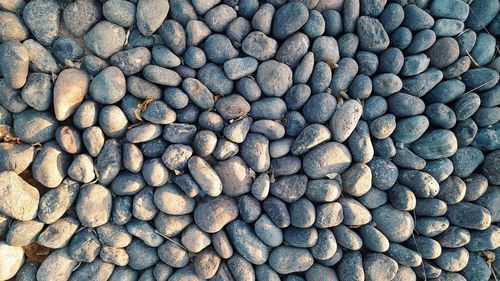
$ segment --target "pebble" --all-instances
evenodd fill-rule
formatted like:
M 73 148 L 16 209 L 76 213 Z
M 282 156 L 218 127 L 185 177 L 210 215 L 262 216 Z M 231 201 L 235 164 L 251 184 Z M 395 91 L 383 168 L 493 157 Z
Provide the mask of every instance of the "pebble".
M 351 155 L 346 147 L 342 144 L 335 142 L 328 142 L 318 146 L 309 152 L 304 156 L 303 165 L 305 173 L 310 177 L 314 179 L 322 178 L 329 175 L 341 173 L 346 170 L 351 163 L 352 160 Z
M 357 21 L 356 28 L 357 33 L 360 39 L 360 49 L 367 51 L 376 53 L 386 49 L 389 44 L 389 37 L 385 31 L 383 26 L 377 19 L 365 16 L 361 16 Z
M 79 226 L 79 222 L 76 218 L 68 217 L 64 217 L 51 224 L 41 232 L 37 239 L 37 244 L 41 245 L 41 246 L 53 249 L 59 249 L 65 247 L 69 243 L 71 238 L 76 232 Z
M 214 233 L 219 231 L 227 224 L 235 219 L 238 215 L 238 209 L 237 205 L 235 201 L 229 197 L 223 196 L 212 199 L 207 198 L 207 200 L 197 206 L 194 212 L 194 219 L 196 224 L 203 230 L 209 233 Z
M 85 47 L 101 58 L 106 59 L 110 57 L 115 53 L 119 51 L 124 45 L 126 36 L 125 31 L 122 27 L 110 22 L 106 21 L 101 21 L 92 27 L 89 32 L 84 35 Z
M 162 0 L 140 0 L 137 4 L 137 10 L 136 14 L 137 26 L 140 32 L 145 36 L 151 36 L 160 26 L 165 19 L 169 11 L 170 6 L 168 1 Z
M 314 259 L 311 254 L 307 249 L 303 249 L 286 246 L 279 246 L 270 253 L 269 259 L 269 263 L 272 268 L 277 272 L 281 274 L 288 274 L 298 272 L 303 272 L 308 270 L 313 264 Z
M 134 25 L 136 20 L 135 18 L 136 12 L 136 6 L 132 3 L 122 0 L 114 0 L 112 1 L 108 1 L 104 4 L 102 8 L 102 12 L 104 17 L 111 22 L 119 25 L 123 27 L 130 27 Z
M 292 72 L 290 68 L 285 64 L 270 60 L 260 64 L 257 70 L 256 78 L 257 82 L 261 89 L 263 93 L 269 96 L 277 96 L 279 97 L 285 94 L 288 89 L 292 84 Z M 280 75 L 276 75 L 277 72 Z
M 489 279 L 491 272 L 488 262 L 478 253 L 497 249 L 499 232 L 495 224 L 499 220 L 497 163 L 498 80 L 499 60 L 494 57 L 499 3 L 492 0 L 393 1 L 311 0 L 291 1 L 223 0 L 122 0 L 30 1 L 17 0 L 0 4 L 0 64 L 0 138 L 1 172 L 12 180 L 4 179 L 5 188 L 20 187 L 18 198 L 0 201 L 0 234 L 9 245 L 24 246 L 35 243 L 53 250 L 39 268 L 33 264 L 29 249 L 9 274 L 20 280 L 268 280 L 442 280 Z
M 38 270 L 36 276 L 36 280 L 53 280 L 57 281 L 68 280 L 70 277 L 73 269 L 77 266 L 78 262 L 72 259 L 69 255 L 67 247 L 56 250 L 53 252 L 43 261 Z
M 24 24 L 22 20 L 17 14 L 7 11 L 1 11 L 0 16 L 1 22 L 4 23 L 0 32 L 0 42 L 15 40 L 19 40 L 19 41 L 27 39 L 29 35 L 29 31 Z
M 401 242 L 407 240 L 411 235 L 414 228 L 414 221 L 411 215 L 407 212 L 398 210 L 391 206 L 386 204 L 381 206 L 377 208 L 372 211 L 373 221 L 376 225 L 377 229 L 381 231 L 391 242 Z M 394 230 L 398 229 L 401 231 L 395 232 Z
M 89 89 L 89 83 L 90 83 L 88 75 L 83 71 L 75 69 L 67 69 L 62 71 L 58 77 L 54 86 L 54 109 L 57 120 L 62 121 L 67 119 L 75 112 L 82 102 Z
M 102 17 L 101 9 L 98 3 L 94 0 L 78 0 L 71 3 L 64 7 L 63 12 L 63 18 L 65 26 L 67 27 L 71 35 L 78 37 L 83 35 L 95 24 L 99 21 Z
M 58 35 L 60 20 L 60 7 L 56 1 L 49 1 L 35 0 L 27 3 L 23 10 L 23 20 L 37 41 L 44 45 L 51 45 Z
M 0 144 L 0 157 L 5 160 L 0 164 L 0 172 L 8 171 L 12 171 L 17 174 L 20 174 L 26 170 L 33 161 L 36 155 L 34 147 L 26 144 L 19 144 L 17 145 L 3 142 L 5 143 Z
M 0 50 L 3 52 L 0 56 L 0 62 L 1 66 L 0 69 L 4 77 L 3 82 L 9 87 L 13 89 L 18 89 L 22 88 L 25 84 L 27 80 L 29 64 L 29 56 L 27 48 L 19 42 L 15 41 L 8 41 L 0 44 Z

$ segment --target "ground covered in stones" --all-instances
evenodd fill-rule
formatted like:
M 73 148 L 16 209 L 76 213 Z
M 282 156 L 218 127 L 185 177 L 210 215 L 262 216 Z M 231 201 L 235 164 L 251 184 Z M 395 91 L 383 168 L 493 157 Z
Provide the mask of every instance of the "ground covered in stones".
M 191 0 L 0 0 L 0 276 L 0 280 L 37 281 L 188 281 L 207 280 L 228 281 L 433 280 L 437 281 L 494 280 L 500 275 L 500 99 L 499 70 L 500 1 L 496 0 Z

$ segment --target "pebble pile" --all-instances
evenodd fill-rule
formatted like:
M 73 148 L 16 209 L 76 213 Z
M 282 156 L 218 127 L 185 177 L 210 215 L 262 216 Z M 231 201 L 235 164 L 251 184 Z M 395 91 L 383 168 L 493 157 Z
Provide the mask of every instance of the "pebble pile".
M 334 281 L 338 280 L 399 281 L 488 281 L 500 275 L 500 59 L 497 39 L 500 34 L 499 0 L 131 0 L 0 0 L 0 247 L 0 280 L 33 281 L 201 281 Z M 35 263 L 26 250 L 36 244 L 44 259 Z

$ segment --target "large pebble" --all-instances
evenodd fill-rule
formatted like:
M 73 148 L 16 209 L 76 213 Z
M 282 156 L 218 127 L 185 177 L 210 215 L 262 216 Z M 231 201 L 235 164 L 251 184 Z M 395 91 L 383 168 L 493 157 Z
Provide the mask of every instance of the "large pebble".
M 140 32 L 145 36 L 151 36 L 160 26 L 167 16 L 170 6 L 168 0 L 140 0 L 137 4 L 137 10 L 136 14 L 137 26 Z
M 298 272 L 303 272 L 308 270 L 314 263 L 314 259 L 310 252 L 306 249 L 296 248 L 288 246 L 279 246 L 272 251 L 269 257 L 269 265 L 277 272 L 281 274 L 288 274 Z
M 14 172 L 7 171 L 5 172 L 1 172 L 0 183 L 0 192 L 2 196 L 0 198 L 0 211 L 1 213 L 18 220 L 24 221 L 34 219 L 38 209 L 38 204 L 40 196 L 38 190 L 26 182 Z
M 82 102 L 89 88 L 90 79 L 88 75 L 83 71 L 71 68 L 70 69 L 66 69 L 60 73 L 56 81 L 53 94 L 54 98 L 54 110 L 57 121 L 63 121 L 70 117 L 75 112 Z
M 391 205 L 387 204 L 377 208 L 372 211 L 373 221 L 376 224 L 376 228 L 382 232 L 390 241 L 395 242 L 402 242 L 408 239 L 412 235 L 414 227 L 414 221 L 412 217 L 409 212 L 401 211 L 396 209 Z
M 90 50 L 96 55 L 104 59 L 108 58 L 112 55 L 120 50 L 124 45 L 126 36 L 125 31 L 122 27 L 110 22 L 106 21 L 102 21 L 93 26 L 89 32 L 85 34 L 84 39 L 86 47 Z
M 74 268 L 77 266 L 78 262 L 74 260 L 70 257 L 68 251 L 68 247 L 60 249 L 53 252 L 43 261 L 38 270 L 36 276 L 36 280 L 47 281 L 61 281 L 68 280 L 70 277 Z
M 306 6 L 300 2 L 291 2 L 280 7 L 276 12 L 273 18 L 272 32 L 275 38 L 280 39 L 284 39 L 298 30 L 307 22 L 309 15 L 308 11 Z
M 60 20 L 60 8 L 58 2 L 51 0 L 47 1 L 41 0 L 37 0 L 33 1 L 30 1 L 25 7 L 23 11 L 23 19 L 29 29 L 38 42 L 44 45 L 51 45 L 58 35 Z
M 108 189 L 101 185 L 97 184 L 92 184 L 83 188 L 80 192 L 77 202 L 76 208 L 78 216 L 83 225 L 90 227 L 96 227 L 107 223 L 111 215 L 112 201 L 111 193 Z
M 70 155 L 61 149 L 55 142 L 51 141 L 43 145 L 41 152 L 37 155 L 33 163 L 32 167 L 33 177 L 39 182 L 45 186 L 49 188 L 54 188 L 58 186 L 63 180 L 67 173 L 67 169 L 71 163 L 71 159 Z
M 8 86 L 13 89 L 18 89 L 24 86 L 26 82 L 28 74 L 29 62 L 29 57 L 27 49 L 24 45 L 19 42 L 15 41 L 8 41 L 0 45 L 0 69 L 3 75 L 4 79 L 4 83 Z
M 269 254 L 269 250 L 267 246 L 262 242 L 257 237 L 251 227 L 247 224 L 240 220 L 235 220 L 229 224 L 226 230 L 229 237 L 236 251 L 240 254 L 247 260 L 253 264 L 259 265 L 264 263 L 268 260 Z
M 365 16 L 361 16 L 357 21 L 357 33 L 359 37 L 360 44 L 360 48 L 363 50 L 376 53 L 385 50 L 389 45 L 389 37 L 386 32 L 383 26 L 377 19 Z
M 222 192 L 223 186 L 222 182 L 218 175 L 208 163 L 202 158 L 197 156 L 194 156 L 189 159 L 188 164 L 188 168 L 195 181 L 199 184 L 201 189 L 207 194 L 214 197 L 218 196 Z
M 327 142 L 327 143 L 317 146 L 306 154 L 303 161 L 303 167 L 306 174 L 311 178 L 316 179 L 334 176 L 343 172 L 349 167 L 352 161 L 352 157 L 347 147 L 340 143 L 334 142 Z
M 236 203 L 232 198 L 223 195 L 215 198 L 207 198 L 202 202 L 198 204 L 194 212 L 194 220 L 197 225 L 203 230 L 209 233 L 214 233 L 219 231 L 226 225 L 235 219 L 238 215 L 238 207 Z

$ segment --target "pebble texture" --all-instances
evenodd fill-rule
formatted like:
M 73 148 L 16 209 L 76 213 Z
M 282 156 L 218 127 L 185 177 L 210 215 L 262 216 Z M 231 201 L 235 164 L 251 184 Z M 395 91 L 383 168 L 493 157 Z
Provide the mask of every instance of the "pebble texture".
M 293 0 L 100 0 L 0 0 L 0 280 L 78 281 L 83 280 L 111 281 L 262 280 L 304 281 L 329 280 L 494 280 L 498 266 L 500 241 L 500 74 L 497 39 L 500 34 L 499 0 Z

